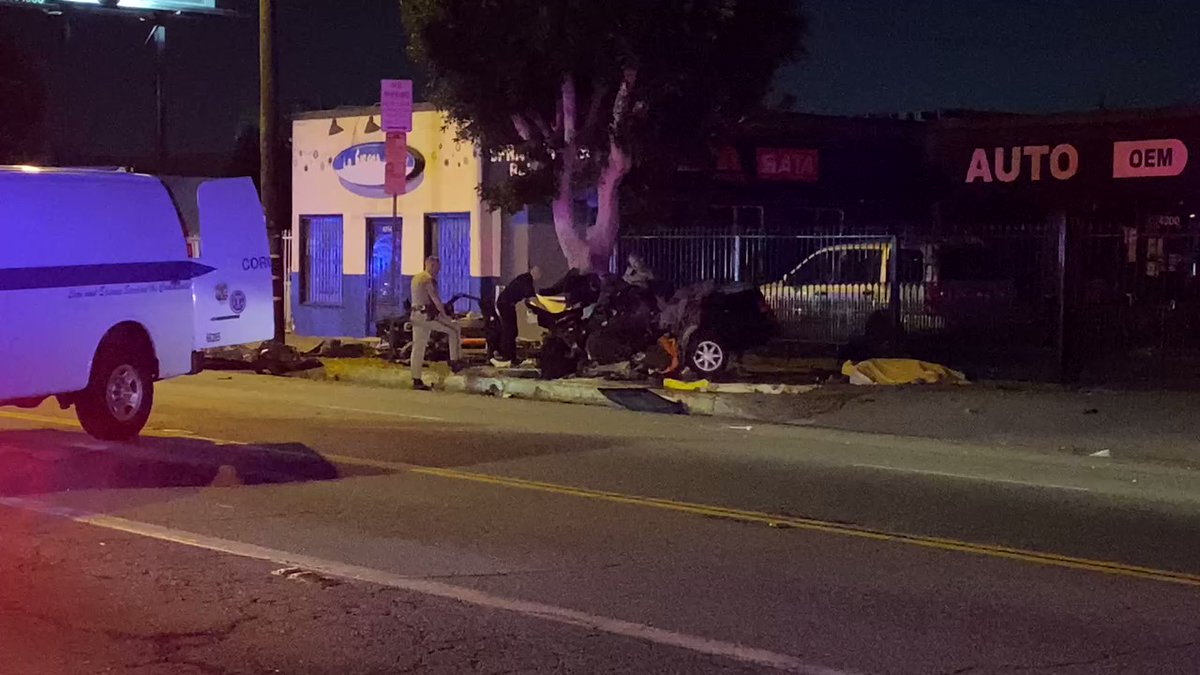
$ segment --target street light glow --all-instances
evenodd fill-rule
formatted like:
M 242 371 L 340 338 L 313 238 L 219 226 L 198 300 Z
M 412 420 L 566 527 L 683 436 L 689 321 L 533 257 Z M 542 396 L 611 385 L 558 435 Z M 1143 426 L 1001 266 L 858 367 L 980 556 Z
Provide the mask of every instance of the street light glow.
M 51 7 L 67 3 L 75 4 L 110 7 L 125 9 L 185 11 L 212 11 L 216 9 L 216 0 L 118 0 L 114 2 L 101 2 L 101 0 L 0 0 L 0 4 L 10 4 Z

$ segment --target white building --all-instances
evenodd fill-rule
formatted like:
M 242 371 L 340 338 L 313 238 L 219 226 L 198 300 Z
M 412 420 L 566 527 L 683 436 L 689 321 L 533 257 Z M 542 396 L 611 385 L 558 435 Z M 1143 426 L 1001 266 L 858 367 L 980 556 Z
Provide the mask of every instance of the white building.
M 407 192 L 396 199 L 396 216 L 393 220 L 393 199 L 384 191 L 384 135 L 379 126 L 379 108 L 344 109 L 301 114 L 293 121 L 291 314 L 296 334 L 325 337 L 357 337 L 374 335 L 376 321 L 402 313 L 412 276 L 421 270 L 426 255 L 438 254 L 442 261 L 440 285 L 444 300 L 460 292 L 485 297 L 500 283 L 528 269 L 532 257 L 552 274 L 563 271 L 563 264 L 551 224 L 529 227 L 525 214 L 504 216 L 481 201 L 478 190 L 487 170 L 507 170 L 507 166 L 485 164 L 474 144 L 459 142 L 444 113 L 418 104 L 414 113 L 414 131 L 408 135 Z

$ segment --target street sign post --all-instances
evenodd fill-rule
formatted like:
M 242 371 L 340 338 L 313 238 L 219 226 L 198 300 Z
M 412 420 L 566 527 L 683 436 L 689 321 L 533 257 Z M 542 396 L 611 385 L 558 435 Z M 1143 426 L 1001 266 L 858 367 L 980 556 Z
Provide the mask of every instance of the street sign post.
M 392 225 L 394 234 L 402 231 L 398 220 L 398 196 L 404 194 L 407 190 L 407 134 L 403 132 L 390 132 L 386 134 L 385 155 L 385 190 L 392 196 Z
M 412 131 L 413 119 L 413 84 L 411 80 L 381 80 L 381 125 L 384 132 L 389 133 L 408 133 Z
M 405 194 L 407 187 L 407 135 L 403 133 L 388 133 L 386 137 L 385 154 L 385 190 L 393 196 Z
M 385 157 L 385 189 L 392 197 L 392 214 L 393 232 L 399 232 L 398 215 L 398 196 L 404 194 L 407 188 L 407 135 L 413 129 L 413 86 L 411 80 L 381 80 L 381 127 L 386 134 Z

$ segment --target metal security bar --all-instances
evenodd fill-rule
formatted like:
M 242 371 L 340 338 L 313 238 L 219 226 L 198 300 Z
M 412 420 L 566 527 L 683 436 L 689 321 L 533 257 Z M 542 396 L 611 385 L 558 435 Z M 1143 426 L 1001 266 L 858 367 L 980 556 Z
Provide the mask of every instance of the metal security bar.
M 293 250 L 293 234 L 290 229 L 281 234 L 281 246 L 283 257 L 283 276 L 285 323 L 286 329 L 290 332 L 294 330 L 292 299 L 292 275 L 294 255 Z
M 300 278 L 302 303 L 306 304 L 340 306 L 343 300 L 343 220 L 341 216 L 302 216 L 300 220 L 302 240 Z

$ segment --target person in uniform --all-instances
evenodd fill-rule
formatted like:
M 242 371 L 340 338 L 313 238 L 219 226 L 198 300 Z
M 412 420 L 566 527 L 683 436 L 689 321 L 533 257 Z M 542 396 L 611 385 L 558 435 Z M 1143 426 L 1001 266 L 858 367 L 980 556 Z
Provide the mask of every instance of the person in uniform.
M 413 344 L 411 359 L 411 367 L 414 390 L 429 390 L 422 377 L 425 354 L 431 337 L 435 331 L 447 334 L 449 342 L 451 371 L 458 372 L 462 344 L 460 328 L 454 319 L 448 314 L 438 291 L 437 276 L 440 270 L 440 259 L 434 255 L 425 260 L 424 270 L 413 277 L 411 285 Z
M 536 285 L 542 276 L 540 268 L 534 265 L 527 273 L 520 274 L 509 282 L 497 297 L 496 308 L 500 324 L 500 333 L 497 353 L 491 360 L 492 365 L 499 368 L 511 366 L 516 359 L 517 353 L 516 345 L 518 333 L 516 306 L 521 302 L 537 293 Z

